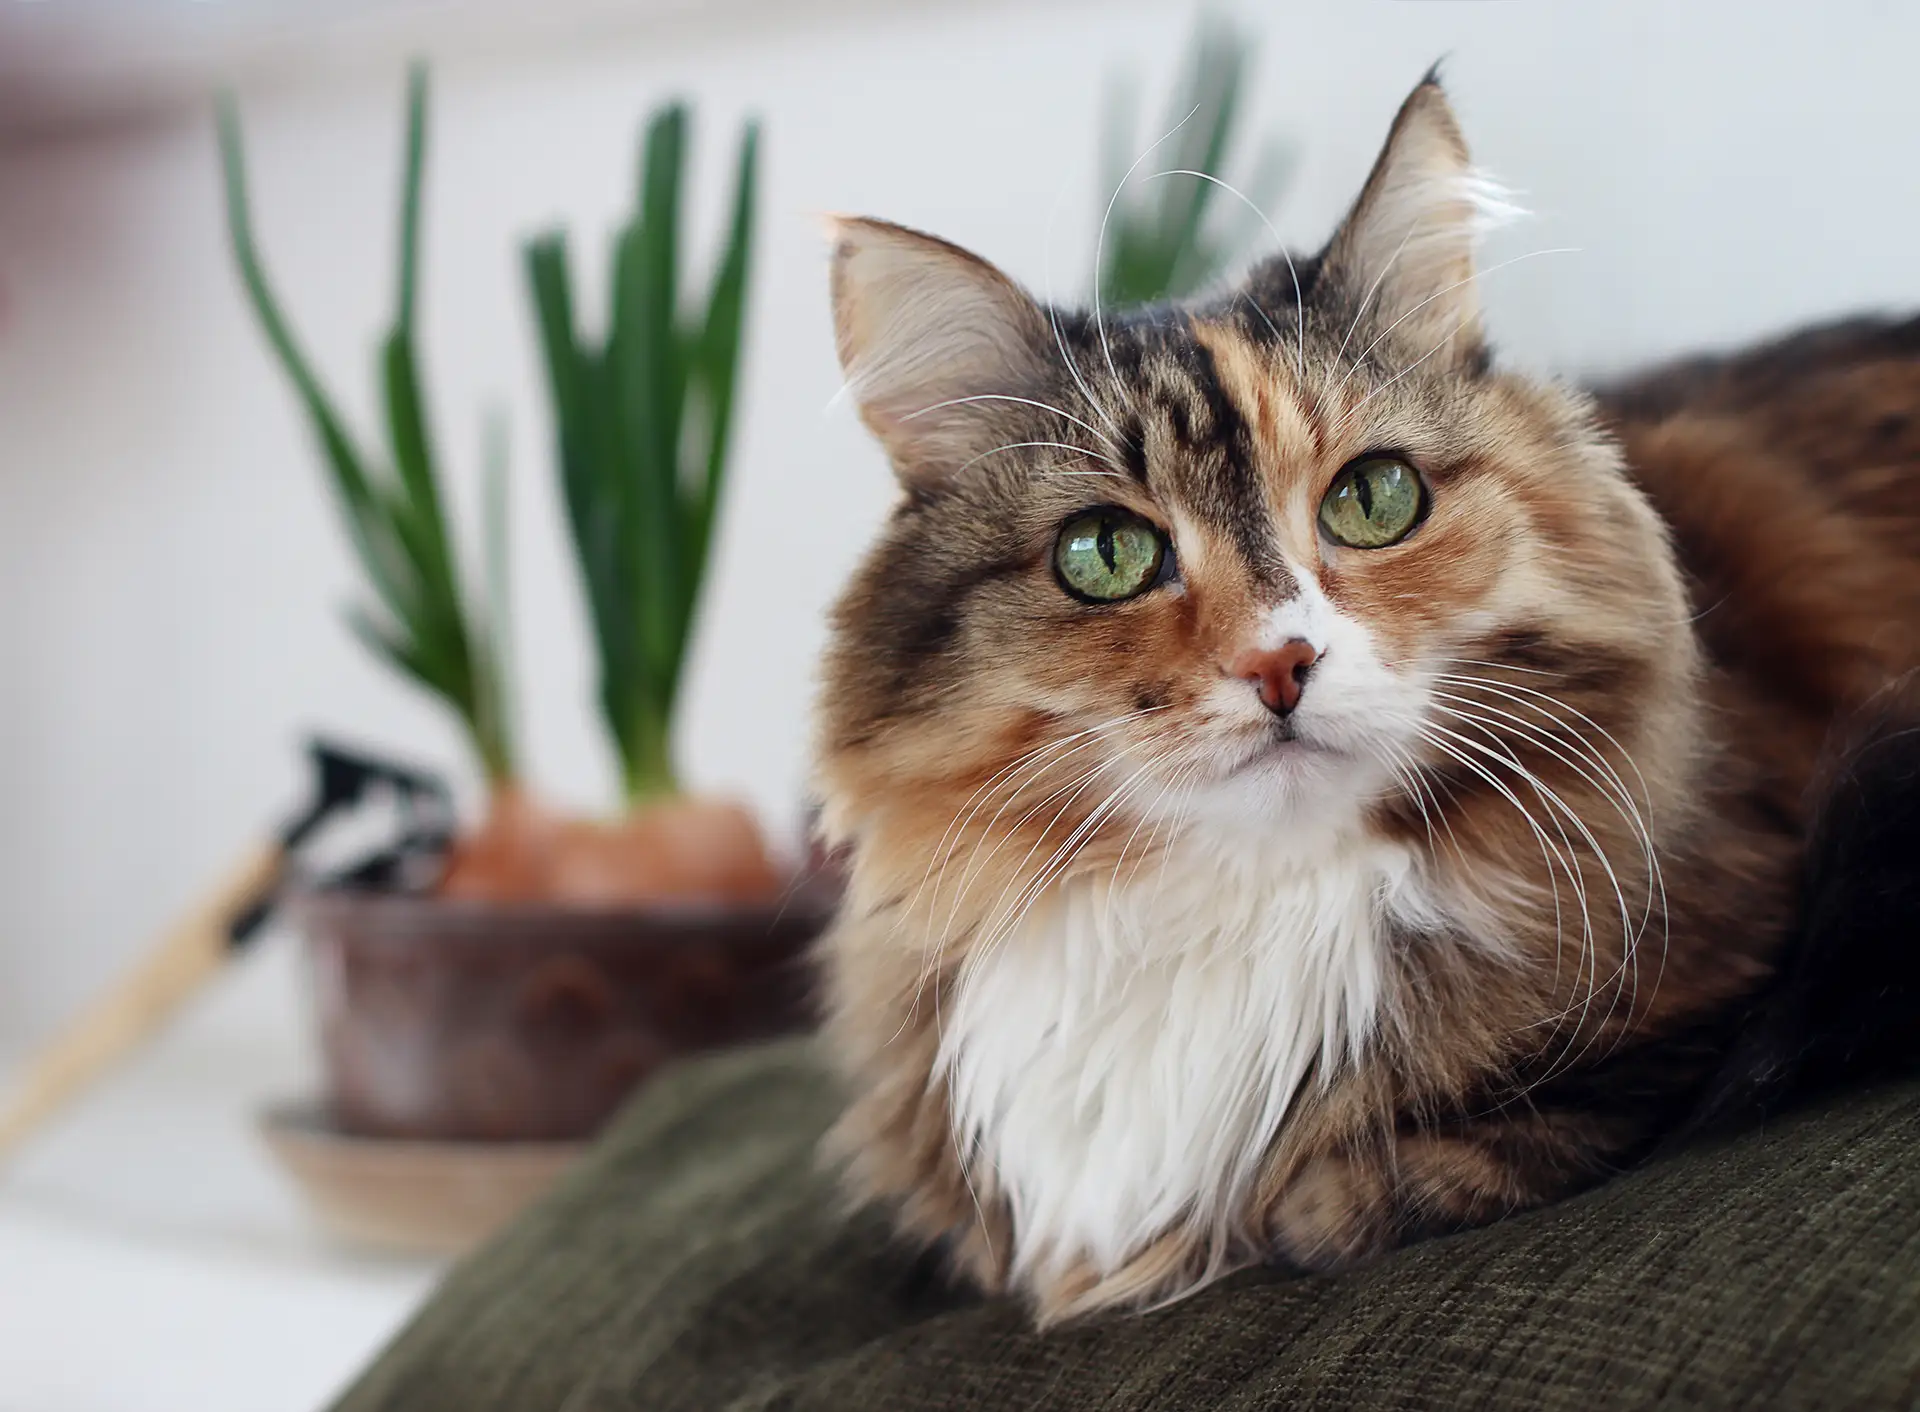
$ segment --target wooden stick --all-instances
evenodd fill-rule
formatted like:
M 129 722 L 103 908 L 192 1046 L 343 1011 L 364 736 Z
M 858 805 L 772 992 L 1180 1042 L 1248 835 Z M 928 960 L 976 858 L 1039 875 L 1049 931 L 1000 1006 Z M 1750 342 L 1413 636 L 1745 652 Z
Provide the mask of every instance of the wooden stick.
M 276 885 L 285 854 L 279 844 L 266 844 L 251 850 L 222 882 L 175 924 L 140 962 L 28 1062 L 10 1101 L 0 1108 L 0 1163 L 47 1119 L 153 1034 L 219 969 L 231 953 L 229 927 L 236 916 Z

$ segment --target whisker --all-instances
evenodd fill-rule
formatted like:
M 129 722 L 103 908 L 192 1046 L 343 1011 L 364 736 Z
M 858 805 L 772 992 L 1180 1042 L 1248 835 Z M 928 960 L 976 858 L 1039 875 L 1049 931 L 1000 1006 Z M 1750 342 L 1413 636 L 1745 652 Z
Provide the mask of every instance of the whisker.
M 1056 849 L 1053 854 L 1015 898 L 1008 910 L 1005 921 L 995 929 L 982 952 L 990 952 L 1009 936 L 1013 935 L 1049 887 L 1062 876 L 1104 820 L 1117 810 L 1133 788 L 1165 759 L 1164 752 L 1140 767 L 1096 806 Z M 1023 867 L 1039 846 L 1037 841 Z M 1002 903 L 997 902 L 994 911 L 998 911 Z
M 1385 392 L 1452 342 L 1473 320 L 1475 316 L 1469 316 L 1458 323 L 1453 330 L 1441 339 L 1422 356 L 1367 393 L 1336 422 L 1334 429 L 1336 433 L 1344 429 L 1359 412 L 1372 400 Z
M 1579 1004 L 1579 1018 L 1567 1049 L 1532 1083 L 1535 1088 L 1580 1061 L 1611 1023 L 1624 994 L 1617 982 L 1631 970 L 1638 983 L 1635 959 L 1637 939 L 1619 878 L 1605 850 L 1578 812 L 1512 755 L 1504 757 L 1465 737 L 1455 736 L 1461 743 L 1501 759 L 1557 808 L 1581 834 L 1609 881 L 1622 921 L 1622 951 L 1620 960 L 1604 983 L 1613 993 L 1607 1009 L 1596 1025 L 1590 1025 L 1592 1005 L 1603 984 L 1599 972 L 1599 957 L 1596 950 L 1593 955 L 1592 979 L 1585 999 Z M 1498 733 L 1481 724 L 1492 739 L 1498 740 Z M 1637 1000 L 1628 1009 L 1632 1015 Z
M 1121 382 L 1113 361 L 1102 310 L 1100 283 L 1104 264 L 1104 241 L 1113 212 L 1133 175 L 1152 153 L 1179 132 L 1200 110 L 1200 104 L 1196 104 L 1183 118 L 1139 155 L 1120 179 L 1106 207 L 1097 236 L 1094 258 L 1094 276 L 1093 307 L 1096 329 L 1109 373 L 1116 384 Z
M 1097 438 L 1106 439 L 1106 433 L 1082 419 L 1052 404 L 1027 397 L 1008 394 L 977 394 L 945 400 L 923 407 L 902 417 L 901 421 L 910 421 L 939 410 L 982 402 L 1008 402 L 1026 406 L 1051 413 L 1089 432 Z
M 1260 219 L 1287 264 L 1294 287 L 1297 319 L 1296 376 L 1298 383 L 1304 386 L 1304 302 L 1296 268 L 1290 253 L 1267 214 L 1242 191 L 1225 181 L 1208 173 L 1190 169 L 1174 169 L 1154 174 L 1144 180 L 1173 176 L 1187 176 L 1210 183 L 1238 199 Z M 1245 297 L 1273 333 L 1277 342 L 1281 340 L 1271 318 L 1248 293 Z
M 1636 776 L 1641 788 L 1641 798 L 1647 805 L 1649 814 L 1654 813 L 1650 788 L 1632 755 L 1615 737 L 1596 721 L 1570 704 L 1545 692 L 1516 683 L 1496 683 L 1464 674 L 1438 674 L 1437 679 L 1478 686 L 1522 704 L 1527 704 L 1509 693 L 1519 693 L 1525 697 L 1557 706 L 1597 732 L 1617 752 Z M 1514 671 L 1527 669 L 1507 668 Z
M 1428 305 L 1454 291 L 1502 269 L 1541 256 L 1563 253 L 1580 253 L 1578 247 L 1559 247 L 1533 251 L 1482 269 L 1477 269 L 1465 278 L 1454 282 L 1414 304 L 1377 336 L 1355 359 L 1334 389 L 1330 399 L 1336 398 L 1352 375 L 1394 330 Z
M 1353 335 L 1357 330 L 1380 287 L 1406 248 L 1413 233 L 1423 222 L 1421 218 L 1409 223 L 1407 231 L 1393 254 L 1369 287 L 1357 312 L 1335 354 L 1331 366 L 1337 366 Z
M 1116 465 L 1111 459 L 1090 449 L 1072 444 L 1055 441 L 1038 440 L 1007 443 L 972 457 L 956 469 L 962 471 L 989 457 L 1010 450 L 1028 448 L 1050 448 L 1077 452 L 1108 466 Z
M 1435 694 L 1495 713 L 1526 733 L 1543 749 L 1569 767 L 1607 800 L 1640 846 L 1647 872 L 1647 893 L 1637 925 L 1626 919 L 1622 897 L 1623 921 L 1628 929 L 1621 962 L 1610 982 L 1633 964 L 1634 1006 L 1637 1006 L 1638 969 L 1637 962 L 1638 947 L 1653 916 L 1657 900 L 1664 926 L 1666 921 L 1665 894 L 1657 848 L 1641 815 L 1616 774 L 1572 728 L 1558 722 L 1571 738 L 1570 749 L 1586 749 L 1587 755 L 1566 755 L 1550 733 L 1506 712 L 1445 693 Z M 1500 728 L 1484 717 L 1440 705 L 1441 710 L 1497 737 Z M 1600 779 L 1583 767 L 1582 760 L 1596 763 L 1611 776 L 1611 782 Z M 1612 1017 L 1612 1007 L 1602 1024 Z
M 1572 856 L 1572 843 L 1556 820 L 1556 826 L 1566 850 L 1555 846 L 1531 812 L 1511 789 L 1477 761 L 1469 757 L 1424 726 L 1414 725 L 1413 730 L 1431 746 L 1483 780 L 1517 811 L 1532 833 L 1547 866 L 1549 884 L 1554 893 L 1556 909 L 1556 981 L 1558 972 L 1558 955 L 1563 942 L 1563 932 L 1559 925 L 1560 909 L 1553 871 L 1556 861 L 1572 888 L 1580 910 L 1582 962 L 1578 970 L 1585 970 L 1584 960 L 1593 936 L 1592 920 L 1587 898 L 1584 876 Z

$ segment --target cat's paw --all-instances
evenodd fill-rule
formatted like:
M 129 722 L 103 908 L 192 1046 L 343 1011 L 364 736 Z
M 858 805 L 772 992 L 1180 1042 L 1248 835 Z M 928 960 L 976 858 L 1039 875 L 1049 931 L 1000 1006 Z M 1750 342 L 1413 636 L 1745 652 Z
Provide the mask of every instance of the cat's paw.
M 1268 1231 L 1275 1255 L 1284 1262 L 1310 1272 L 1330 1272 L 1349 1268 L 1385 1251 L 1393 1245 L 1392 1192 L 1379 1167 L 1336 1153 L 1309 1161 L 1290 1182 L 1269 1214 Z

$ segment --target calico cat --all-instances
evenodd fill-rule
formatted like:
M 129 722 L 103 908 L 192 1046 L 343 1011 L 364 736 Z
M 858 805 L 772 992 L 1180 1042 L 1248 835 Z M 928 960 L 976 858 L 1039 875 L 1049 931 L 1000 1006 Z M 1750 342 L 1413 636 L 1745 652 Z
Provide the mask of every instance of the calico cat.
M 1472 250 L 1498 196 L 1476 172 L 1439 84 L 1430 77 L 1405 102 L 1353 210 L 1317 257 L 1268 259 L 1239 286 L 1189 304 L 1080 313 L 1042 307 L 989 264 L 940 240 L 869 219 L 838 223 L 831 275 L 839 352 L 861 413 L 895 465 L 904 494 L 833 615 L 817 738 L 825 826 L 851 855 L 849 901 L 823 947 L 830 1041 L 851 1095 L 830 1143 L 859 1197 L 890 1203 L 905 1234 L 949 1252 L 983 1288 L 1021 1293 L 1042 1321 L 1172 1299 L 1253 1262 L 1336 1270 L 1421 1236 L 1481 1224 L 1599 1182 L 1673 1130 L 1717 1082 L 1719 1117 L 1760 1103 L 1799 1043 L 1804 1009 L 1768 1010 L 1748 1081 L 1718 1079 L 1792 947 L 1846 941 L 1844 924 L 1801 942 L 1809 852 L 1842 865 L 1866 836 L 1897 890 L 1903 843 L 1838 825 L 1809 849 L 1815 821 L 1837 816 L 1807 792 L 1834 724 L 1885 706 L 1920 661 L 1920 326 L 1860 324 L 1819 331 L 1743 357 L 1678 366 L 1597 396 L 1495 366 L 1480 327 Z M 1879 924 L 1889 938 L 1914 914 L 1890 902 Z

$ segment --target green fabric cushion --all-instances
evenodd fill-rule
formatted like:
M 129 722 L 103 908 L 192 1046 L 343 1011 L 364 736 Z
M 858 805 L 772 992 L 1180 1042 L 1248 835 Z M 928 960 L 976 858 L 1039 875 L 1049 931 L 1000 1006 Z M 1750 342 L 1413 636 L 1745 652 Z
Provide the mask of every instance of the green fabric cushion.
M 688 1064 L 650 1085 L 588 1161 L 548 1200 L 460 1269 L 339 1405 L 339 1412 L 604 1412 L 644 1409 L 914 1412 L 918 1409 L 1364 1409 L 1859 1408 L 1920 1407 L 1920 1083 L 1869 1091 L 1728 1143 L 1648 1166 L 1583 1197 L 1482 1230 L 1413 1247 L 1346 1276 L 1299 1278 L 1253 1271 L 1147 1316 L 1109 1317 L 1036 1336 L 1015 1306 L 948 1291 L 870 1215 L 844 1219 L 811 1153 L 835 1100 L 806 1044 L 787 1044 Z

